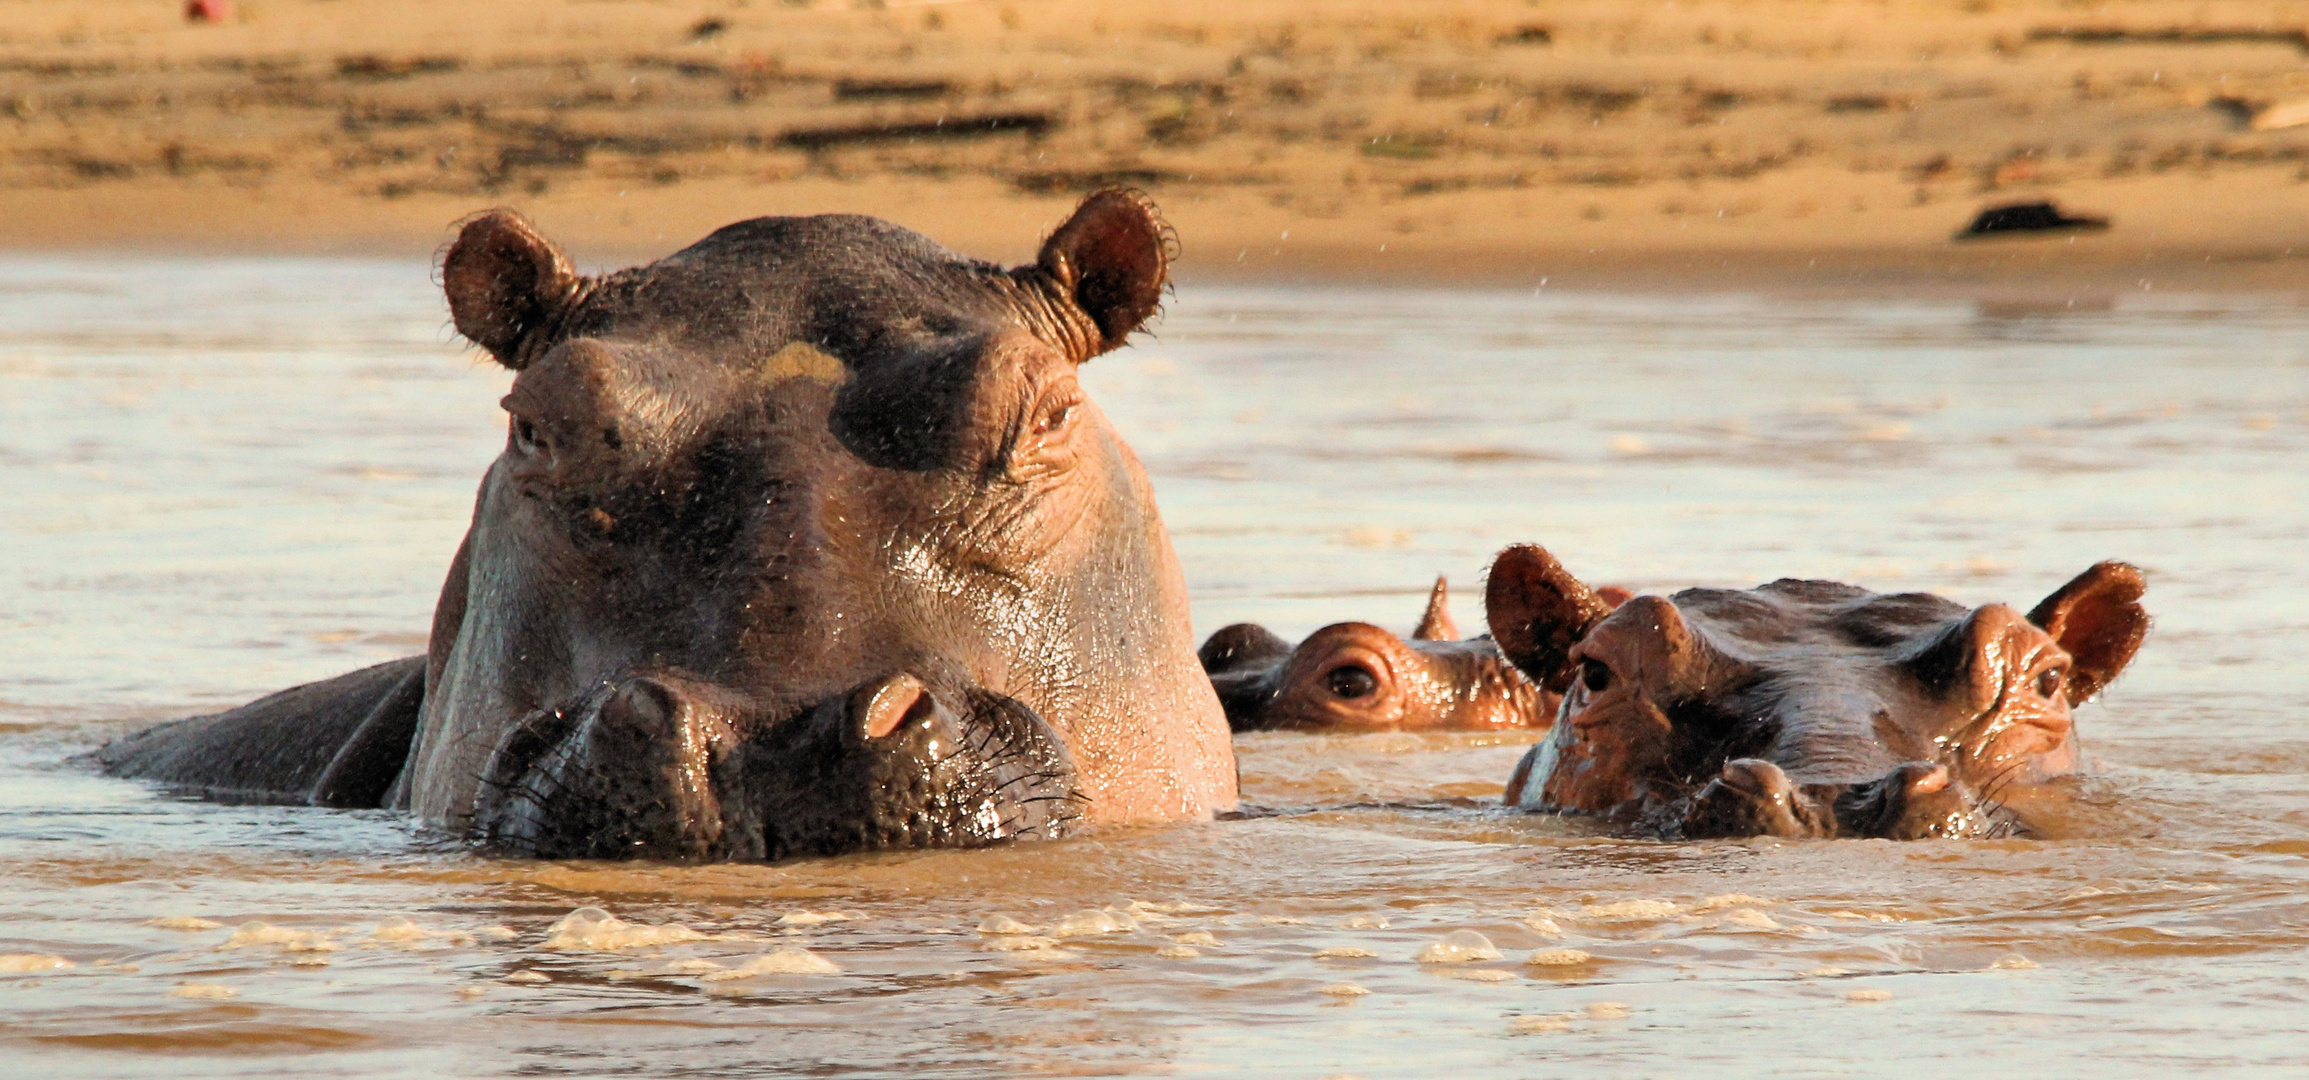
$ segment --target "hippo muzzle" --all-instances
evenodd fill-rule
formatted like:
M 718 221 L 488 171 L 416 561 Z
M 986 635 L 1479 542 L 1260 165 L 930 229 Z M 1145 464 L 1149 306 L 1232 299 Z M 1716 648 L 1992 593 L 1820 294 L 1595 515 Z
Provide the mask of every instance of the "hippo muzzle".
M 866 850 L 979 846 L 1009 839 L 1048 839 L 1066 835 L 1085 804 L 1064 741 L 1032 708 L 976 686 L 933 684 L 903 671 L 877 679 L 756 730 L 744 702 L 713 686 L 664 674 L 604 682 L 566 707 L 533 712 L 508 732 L 490 756 L 474 806 L 475 833 L 488 847 L 536 857 L 772 860 Z

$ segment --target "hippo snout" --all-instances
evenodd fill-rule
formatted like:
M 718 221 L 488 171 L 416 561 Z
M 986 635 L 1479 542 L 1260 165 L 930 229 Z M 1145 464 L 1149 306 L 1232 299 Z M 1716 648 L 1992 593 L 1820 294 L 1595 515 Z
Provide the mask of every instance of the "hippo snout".
M 474 823 L 481 842 L 500 850 L 546 858 L 776 859 L 911 847 L 967 847 L 1005 840 L 1061 837 L 1079 817 L 1084 803 L 1064 740 L 1029 707 L 975 686 L 939 686 L 909 672 L 876 678 L 779 721 L 762 724 L 716 688 L 672 677 L 640 676 L 602 685 L 568 708 L 533 713 L 508 733 L 492 755 L 476 801 Z

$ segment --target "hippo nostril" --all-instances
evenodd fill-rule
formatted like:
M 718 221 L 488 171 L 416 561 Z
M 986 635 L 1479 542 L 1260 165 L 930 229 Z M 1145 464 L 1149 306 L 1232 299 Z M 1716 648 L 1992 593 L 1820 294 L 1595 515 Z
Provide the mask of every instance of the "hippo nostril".
M 1612 679 L 1611 669 L 1605 664 L 1593 658 L 1586 658 L 1581 663 L 1581 681 L 1589 692 L 1600 692 L 1609 687 Z
M 603 719 L 652 735 L 670 734 L 680 713 L 680 704 L 670 688 L 653 679 L 639 678 L 624 682 L 602 706 Z
M 926 686 L 911 674 L 899 673 L 870 688 L 855 709 L 860 731 L 868 739 L 882 738 L 901 728 L 906 722 L 926 716 L 935 709 L 935 703 Z
M 1377 692 L 1378 678 L 1368 669 L 1358 664 L 1345 664 L 1333 669 L 1326 675 L 1326 686 L 1335 697 L 1351 700 L 1365 698 Z

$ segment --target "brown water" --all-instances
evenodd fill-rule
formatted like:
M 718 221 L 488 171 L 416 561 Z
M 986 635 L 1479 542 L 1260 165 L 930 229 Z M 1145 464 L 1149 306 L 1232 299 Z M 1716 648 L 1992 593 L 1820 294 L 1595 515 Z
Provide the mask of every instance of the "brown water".
M 1186 289 L 1155 340 L 1090 365 L 1086 381 L 1148 461 L 1187 567 L 1200 630 L 1255 617 L 1290 635 L 1345 617 L 1408 625 L 1433 574 L 1452 574 L 1472 627 L 1478 570 L 1508 541 L 1542 540 L 1589 579 L 1654 590 L 1801 575 L 2027 604 L 2098 558 L 2145 565 L 2158 624 L 2136 667 L 2079 720 L 2096 773 L 2048 841 L 1642 843 L 1489 805 L 1522 746 L 1501 737 L 1260 735 L 1241 743 L 1245 795 L 1278 815 L 977 852 L 862 857 L 775 867 L 557 864 L 482 859 L 388 814 L 197 804 L 88 774 L 62 759 L 132 727 L 415 651 L 480 471 L 502 442 L 502 374 L 455 349 L 423 266 L 395 262 L 10 260 L 0 272 L 0 952 L 72 964 L 0 976 L 0 1075 L 1176 1075 L 1410 1077 L 1911 1074 L 1951 1064 L 2019 1075 L 2288 1071 L 2309 1057 L 2309 747 L 2298 657 L 2308 645 L 2309 309 L 2287 300 L 2138 293 L 2042 307 L 1972 301 Z M 703 938 L 610 950 L 549 928 L 583 906 Z M 1453 931 L 1481 933 L 1501 959 L 1417 963 Z M 1040 933 L 980 933 L 998 914 Z

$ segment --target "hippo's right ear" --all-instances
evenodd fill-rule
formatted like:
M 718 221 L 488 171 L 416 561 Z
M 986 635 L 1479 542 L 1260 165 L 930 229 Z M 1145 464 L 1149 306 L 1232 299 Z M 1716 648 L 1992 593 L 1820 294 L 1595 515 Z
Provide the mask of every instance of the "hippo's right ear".
M 1090 195 L 1044 243 L 1036 265 L 1097 326 L 1097 338 L 1078 362 L 1120 347 L 1126 338 L 1158 310 L 1171 254 L 1171 237 L 1153 203 L 1140 192 L 1109 188 Z
M 2073 664 L 2065 692 L 2072 705 L 2083 704 L 2114 679 L 2136 654 L 2144 639 L 2150 618 L 2139 601 L 2145 594 L 2145 577 L 2137 567 L 2118 561 L 2104 561 L 2088 569 L 2039 603 L 2029 614 L 2029 621 L 2041 628 L 2071 655 Z
M 1563 692 L 1570 682 L 1569 652 L 1595 625 L 1611 612 L 1613 605 L 1568 573 L 1548 551 L 1536 545 L 1516 545 L 1501 552 L 1492 566 L 1486 586 L 1486 618 L 1493 637 L 1501 652 L 1531 679 L 1551 691 Z
M 519 214 L 502 209 L 489 211 L 467 221 L 443 258 L 443 282 L 456 328 L 466 338 L 490 352 L 503 365 L 518 370 L 527 364 L 524 341 L 566 309 L 581 280 L 564 254 Z

